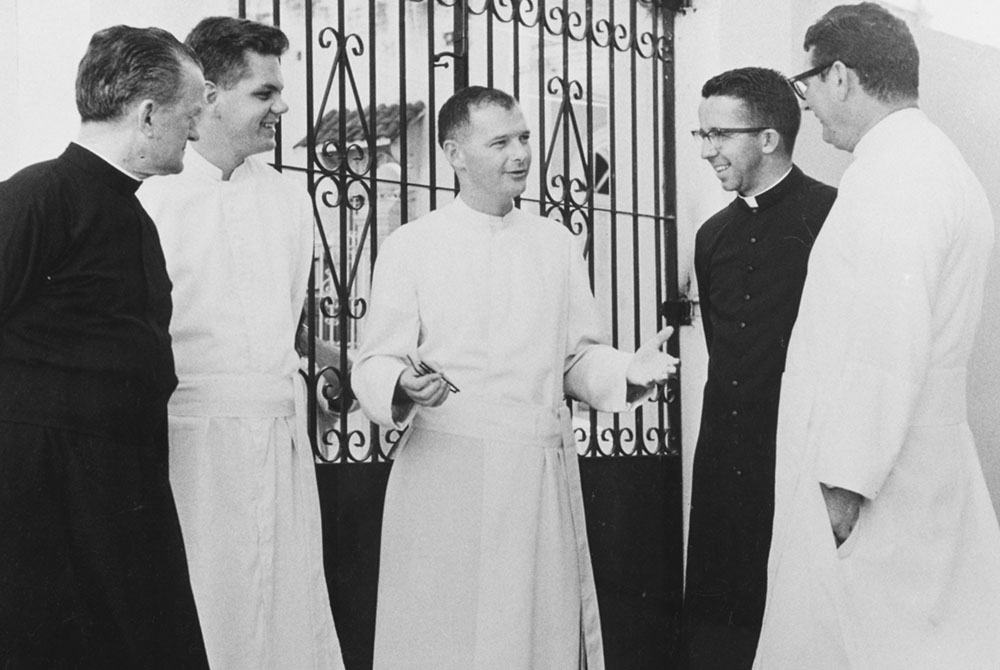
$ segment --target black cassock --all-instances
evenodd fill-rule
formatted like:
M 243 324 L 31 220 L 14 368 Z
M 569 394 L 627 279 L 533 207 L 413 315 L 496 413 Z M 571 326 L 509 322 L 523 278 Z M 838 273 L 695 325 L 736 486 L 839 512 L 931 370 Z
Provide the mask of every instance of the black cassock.
M 206 668 L 207 662 L 190 585 L 181 535 L 168 478 L 166 403 L 177 382 L 170 346 L 171 287 L 155 227 L 134 195 L 140 183 L 79 145 L 71 144 L 59 158 L 25 168 L 0 186 L 0 667 L 119 668 Z
M 810 251 L 836 196 L 836 189 L 805 176 L 796 166 L 779 184 L 756 197 L 756 208 L 739 197 L 700 227 L 696 237 L 695 268 L 709 359 L 700 429 L 694 459 L 682 638 L 688 669 L 737 670 L 751 666 L 762 619 L 766 588 L 766 570 L 773 516 L 775 437 L 780 384 L 788 343 L 800 301 Z

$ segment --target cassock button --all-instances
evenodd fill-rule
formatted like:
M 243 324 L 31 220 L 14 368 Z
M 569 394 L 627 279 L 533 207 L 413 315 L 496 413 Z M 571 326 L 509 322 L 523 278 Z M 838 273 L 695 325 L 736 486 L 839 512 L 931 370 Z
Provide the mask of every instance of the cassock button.
M 749 272 L 753 272 L 755 269 L 756 268 L 752 265 L 747 265 L 746 269 L 748 273 Z
M 748 293 L 744 295 L 744 300 L 747 301 L 751 300 L 751 295 Z
M 739 385 L 739 381 L 737 379 L 733 379 L 731 382 L 731 384 L 733 387 L 737 387 Z
M 741 321 L 739 324 L 739 328 L 742 329 L 746 328 L 747 327 L 747 323 L 745 321 Z
M 739 414 L 738 410 L 732 410 L 731 415 L 731 416 L 735 417 Z
M 757 241 L 757 240 L 756 236 L 752 236 L 748 239 L 751 244 L 755 244 Z

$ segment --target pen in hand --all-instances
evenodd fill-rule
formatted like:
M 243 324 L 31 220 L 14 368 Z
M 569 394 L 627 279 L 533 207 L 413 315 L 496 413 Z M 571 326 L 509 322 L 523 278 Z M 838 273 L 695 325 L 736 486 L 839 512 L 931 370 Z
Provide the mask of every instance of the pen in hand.
M 452 393 L 459 393 L 460 391 L 443 373 L 422 362 L 416 363 L 408 354 L 407 359 L 416 373 L 418 377 L 427 374 L 440 374 L 441 378 L 447 385 Z

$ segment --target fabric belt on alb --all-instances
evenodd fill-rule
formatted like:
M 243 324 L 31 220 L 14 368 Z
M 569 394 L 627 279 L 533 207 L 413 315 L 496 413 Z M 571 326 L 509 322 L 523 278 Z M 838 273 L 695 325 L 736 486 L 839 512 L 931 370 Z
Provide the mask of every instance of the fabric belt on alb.
M 191 376 L 180 379 L 177 388 L 169 401 L 169 414 L 179 416 L 201 416 L 251 418 L 284 417 L 295 414 L 298 407 L 305 408 L 304 383 L 300 374 L 286 376 L 256 374 L 204 376 Z
M 172 416 L 212 418 L 217 417 L 249 419 L 294 417 L 294 427 L 295 445 L 311 448 L 306 424 L 307 408 L 306 385 L 302 375 L 297 372 L 288 376 L 257 374 L 188 376 L 179 380 L 178 386 L 169 401 L 168 412 Z
M 428 411 L 425 407 L 418 410 L 412 422 L 413 428 L 430 430 L 477 439 L 486 439 L 493 442 L 537 443 L 539 447 L 561 450 L 564 478 L 567 485 L 581 591 L 581 668 L 600 670 L 604 667 L 603 645 L 596 591 L 588 543 L 578 458 L 569 409 L 505 403 L 472 398 L 459 398 L 453 395 L 442 405 Z M 399 446 L 403 446 L 405 435 Z

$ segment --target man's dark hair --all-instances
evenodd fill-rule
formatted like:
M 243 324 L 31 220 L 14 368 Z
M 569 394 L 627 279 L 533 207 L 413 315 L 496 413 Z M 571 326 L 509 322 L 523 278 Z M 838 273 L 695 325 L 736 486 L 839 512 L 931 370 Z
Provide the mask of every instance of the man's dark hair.
M 185 43 L 197 53 L 203 64 L 205 79 L 224 89 L 232 88 L 245 76 L 247 69 L 246 52 L 250 51 L 266 56 L 282 56 L 289 47 L 288 37 L 278 28 L 245 19 L 219 16 L 206 18 L 200 21 L 186 38 Z
M 495 105 L 507 110 L 514 109 L 518 104 L 517 100 L 507 93 L 498 89 L 479 86 L 470 86 L 455 92 L 442 106 L 438 115 L 438 144 L 443 147 L 445 140 L 455 139 L 458 132 L 470 122 L 470 112 L 472 108 L 488 105 Z
M 168 106 L 176 102 L 183 94 L 182 87 L 184 60 L 201 67 L 196 54 L 167 31 L 157 28 L 138 28 L 122 25 L 118 25 L 98 31 L 92 36 L 86 52 L 79 64 L 76 82 L 76 103 L 82 122 L 114 121 L 122 118 L 134 103 L 147 99 Z
M 803 46 L 806 51 L 813 47 L 812 62 L 817 66 L 840 60 L 858 74 L 863 91 L 884 102 L 894 102 L 917 99 L 919 86 L 919 53 L 910 30 L 904 21 L 873 1 L 855 5 L 841 5 L 833 8 L 807 30 Z
M 751 127 L 761 127 L 774 128 L 782 138 L 783 151 L 791 157 L 801 121 L 801 109 L 792 87 L 781 73 L 771 69 L 756 67 L 745 67 L 724 72 L 709 79 L 702 87 L 702 97 L 725 96 L 736 98 L 742 101 L 747 113 L 746 123 Z

